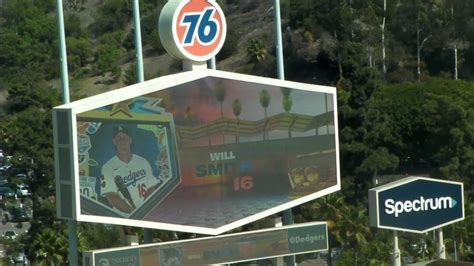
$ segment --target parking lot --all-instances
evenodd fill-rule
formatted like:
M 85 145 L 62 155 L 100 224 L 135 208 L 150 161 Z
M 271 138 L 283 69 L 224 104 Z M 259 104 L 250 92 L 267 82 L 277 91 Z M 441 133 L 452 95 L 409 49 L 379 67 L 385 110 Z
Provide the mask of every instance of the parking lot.
M 14 167 L 9 161 L 10 157 L 3 156 L 0 161 L 0 247 L 0 260 L 11 263 L 11 265 L 26 265 L 26 257 L 21 248 L 21 244 L 18 245 L 21 239 L 30 228 L 30 220 L 33 214 L 32 208 L 31 191 L 28 186 L 30 177 L 27 170 Z M 12 244 L 16 247 L 17 251 L 8 253 Z

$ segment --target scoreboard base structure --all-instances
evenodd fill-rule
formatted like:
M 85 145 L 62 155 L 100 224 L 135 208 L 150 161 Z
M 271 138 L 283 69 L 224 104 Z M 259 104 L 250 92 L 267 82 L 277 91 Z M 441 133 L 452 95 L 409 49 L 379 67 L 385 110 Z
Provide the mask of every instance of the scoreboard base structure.
M 128 247 L 89 251 L 85 252 L 83 265 L 90 266 L 113 265 L 117 266 L 134 265 L 146 266 L 173 265 L 202 265 L 234 263 L 253 260 L 324 251 L 328 250 L 328 235 L 326 222 L 312 222 L 307 223 L 246 232 L 221 236 L 169 242 Z

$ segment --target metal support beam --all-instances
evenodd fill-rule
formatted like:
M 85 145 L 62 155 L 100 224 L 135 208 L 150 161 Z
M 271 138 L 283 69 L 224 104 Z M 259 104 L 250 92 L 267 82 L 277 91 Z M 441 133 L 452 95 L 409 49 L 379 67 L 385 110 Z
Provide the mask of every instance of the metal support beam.
M 446 259 L 446 254 L 444 242 L 443 236 L 443 232 L 442 228 L 440 228 L 436 230 L 437 232 L 437 257 L 440 259 Z
M 63 103 L 70 103 L 69 87 L 68 76 L 67 55 L 66 46 L 65 32 L 64 21 L 63 8 L 63 4 L 62 0 L 57 0 L 56 5 L 57 14 L 58 34 L 60 55 L 61 79 L 61 83 L 63 95 Z M 69 265 L 75 266 L 78 265 L 77 233 L 77 222 L 73 220 L 68 220 L 68 243 L 69 247 L 68 252 L 68 257 Z
M 280 4 L 280 0 L 273 0 L 273 6 L 275 23 L 274 27 L 275 35 L 276 54 L 277 64 L 277 78 L 281 80 L 285 79 L 284 69 L 283 52 L 282 38 L 281 31 L 281 25 Z M 283 211 L 283 225 L 290 225 L 294 223 L 293 219 L 292 210 L 291 209 Z M 285 256 L 284 261 L 285 259 L 285 265 L 296 265 L 295 256 Z
M 283 80 L 285 79 L 284 69 L 283 54 L 283 49 L 281 31 L 281 25 L 280 4 L 280 0 L 273 0 L 274 15 L 275 21 L 275 43 L 276 47 L 277 69 L 277 78 Z
M 134 27 L 135 42 L 136 58 L 136 71 L 137 83 L 144 82 L 144 71 L 143 60 L 142 47 L 141 32 L 140 17 L 139 0 L 133 0 L 133 7 L 132 7 Z M 153 231 L 150 229 L 144 228 L 144 243 L 148 244 L 153 242 Z
M 211 59 L 207 61 L 207 68 L 209 69 L 216 70 L 216 58 L 214 57 L 212 58 Z
M 68 74 L 67 57 L 66 47 L 65 32 L 64 21 L 63 8 L 63 4 L 62 0 L 57 0 L 57 14 L 58 32 L 60 52 L 60 58 L 61 76 L 63 96 L 63 103 L 70 103 L 69 90 Z
M 401 266 L 401 257 L 400 250 L 398 247 L 398 233 L 395 229 L 393 232 L 394 247 L 392 255 L 393 265 L 396 266 Z
M 135 39 L 136 56 L 137 64 L 136 63 L 137 70 L 136 68 L 137 74 L 137 82 L 139 83 L 144 81 L 144 73 L 143 60 L 142 51 L 141 30 L 140 21 L 139 4 L 139 0 L 133 0 L 133 15 Z

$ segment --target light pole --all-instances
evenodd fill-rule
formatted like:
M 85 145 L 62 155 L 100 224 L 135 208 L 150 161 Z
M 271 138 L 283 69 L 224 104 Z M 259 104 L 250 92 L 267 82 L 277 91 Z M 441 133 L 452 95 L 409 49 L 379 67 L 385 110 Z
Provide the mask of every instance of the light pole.
M 58 30 L 59 40 L 60 54 L 61 72 L 61 76 L 63 96 L 63 101 L 65 104 L 70 102 L 69 95 L 68 69 L 67 64 L 67 54 L 66 49 L 65 30 L 64 25 L 63 4 L 62 0 L 57 0 L 57 16 Z M 68 242 L 69 246 L 68 255 L 69 265 L 74 266 L 78 265 L 77 238 L 77 222 L 73 220 L 68 220 Z

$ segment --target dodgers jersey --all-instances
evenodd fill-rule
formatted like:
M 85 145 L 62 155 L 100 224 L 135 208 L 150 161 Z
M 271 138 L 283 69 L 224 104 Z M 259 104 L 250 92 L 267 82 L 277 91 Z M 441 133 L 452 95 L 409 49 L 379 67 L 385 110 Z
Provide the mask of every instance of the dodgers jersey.
M 136 207 L 139 208 L 144 202 L 147 189 L 159 183 L 159 180 L 154 176 L 149 162 L 143 157 L 133 154 L 129 163 L 122 162 L 116 155 L 103 165 L 102 170 L 101 195 L 103 195 L 109 192 L 118 192 L 122 199 L 128 202 L 119 190 L 115 182 L 115 177 L 120 176 L 124 185 L 129 192 Z

